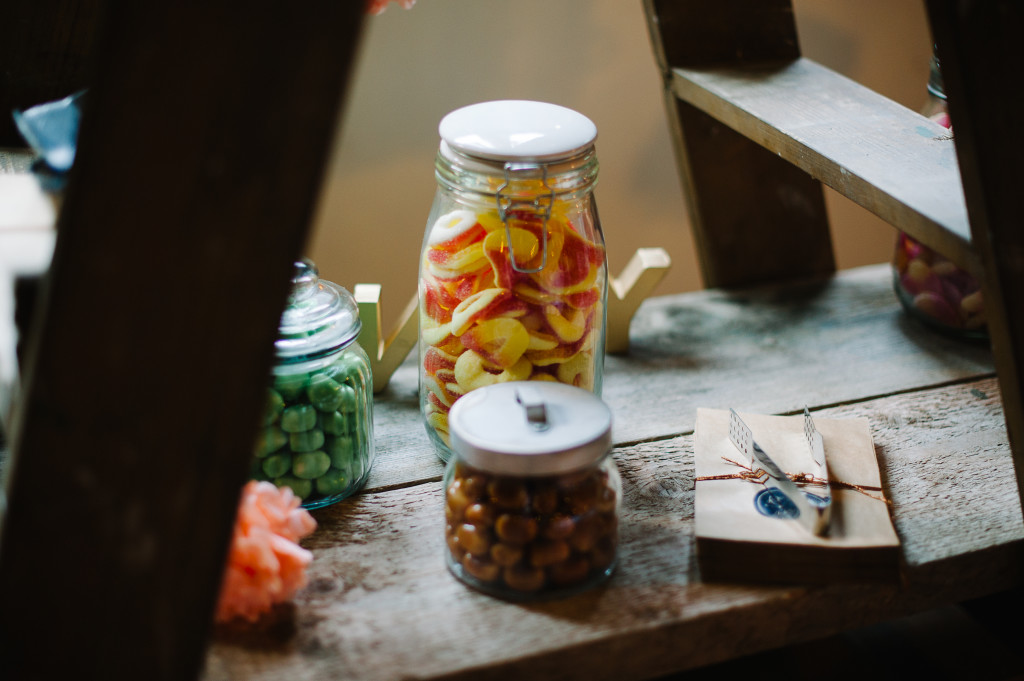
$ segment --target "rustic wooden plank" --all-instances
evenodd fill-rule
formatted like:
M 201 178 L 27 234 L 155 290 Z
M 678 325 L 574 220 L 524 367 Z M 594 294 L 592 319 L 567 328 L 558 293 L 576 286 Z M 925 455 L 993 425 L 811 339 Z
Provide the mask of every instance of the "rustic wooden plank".
M 830 404 L 866 399 L 910 389 L 994 374 L 990 350 L 984 345 L 943 337 L 907 318 L 892 293 L 892 274 L 887 264 L 844 271 L 823 282 L 729 291 L 712 290 L 648 299 L 640 307 L 632 323 L 629 354 L 607 357 L 603 396 L 614 412 L 614 438 L 618 444 L 673 436 L 692 429 L 696 406 L 776 413 L 800 411 L 804 404 Z M 370 490 L 440 478 L 442 468 L 431 449 L 418 414 L 416 358 L 411 356 L 395 373 L 388 388 L 376 398 L 375 427 L 379 456 L 367 484 Z
M 816 413 L 830 418 L 868 417 L 905 556 L 902 585 L 771 588 L 701 582 L 694 552 L 692 434 L 618 448 L 615 455 L 624 480 L 621 565 L 606 586 L 569 599 L 523 606 L 499 601 L 464 588 L 446 573 L 443 561 L 443 520 L 440 485 L 433 483 L 359 496 L 316 513 L 321 526 L 306 544 L 314 553 L 310 587 L 297 598 L 292 633 L 282 638 L 226 639 L 214 644 L 207 660 L 205 679 L 396 679 L 400 678 L 491 679 L 641 679 L 857 627 L 883 619 L 1005 589 L 1020 579 L 1024 531 L 995 379 L 984 380 L 824 409 Z
M 673 68 L 714 63 L 740 63 L 768 59 L 791 59 L 799 56 L 794 20 L 789 0 L 762 2 L 747 0 L 646 0 L 645 4 L 652 43 L 665 84 L 665 103 L 679 173 L 682 181 L 704 283 L 710 287 L 729 287 L 828 274 L 835 269 L 825 204 L 820 183 L 786 161 L 679 98 L 672 90 Z
M 325 1 L 268 7 L 226 2 L 139 3 L 107 1 L 96 73 L 82 122 L 78 151 L 59 221 L 53 264 L 42 293 L 11 438 L 12 461 L 0 551 L 0 660 L 11 678 L 101 677 L 109 679 L 194 678 L 201 664 L 241 487 L 247 474 L 278 322 L 287 295 L 293 262 L 303 248 L 366 3 Z
M 952 137 L 947 129 L 831 70 L 803 57 L 792 61 L 710 67 L 675 68 L 672 86 L 674 94 L 803 170 L 891 224 L 932 247 L 971 272 L 980 273 L 980 263 L 973 251 L 961 179 Z
M 983 287 L 989 331 L 1004 396 L 1007 424 L 1016 459 L 1020 493 L 1024 497 L 1024 320 L 1019 312 L 1024 308 L 1024 239 L 1020 225 L 1020 209 L 1016 201 L 1024 174 L 1019 161 L 1024 150 L 1024 140 L 1017 130 L 1018 124 L 1011 112 L 1024 108 L 1024 95 L 1019 88 L 1005 88 L 999 84 L 1024 70 L 1024 49 L 1019 38 L 1024 28 L 1024 5 L 1007 0 L 995 2 L 931 0 L 927 4 L 933 33 L 936 38 L 963 177 L 972 234 L 984 266 Z

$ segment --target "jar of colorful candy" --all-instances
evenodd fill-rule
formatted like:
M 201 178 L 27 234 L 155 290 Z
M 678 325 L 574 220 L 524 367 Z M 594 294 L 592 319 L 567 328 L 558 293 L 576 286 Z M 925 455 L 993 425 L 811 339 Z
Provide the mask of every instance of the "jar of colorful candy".
M 618 531 L 621 482 L 611 451 L 611 412 L 599 397 L 577 387 L 548 382 L 512 382 L 486 386 L 457 401 L 450 412 L 452 454 L 445 471 L 446 562 L 451 573 L 462 582 L 488 594 L 511 600 L 527 600 L 565 596 L 595 586 L 610 577 L 617 560 Z
M 252 478 L 290 487 L 307 508 L 317 508 L 337 502 L 358 490 L 367 478 L 374 456 L 372 412 L 372 379 L 368 356 L 356 341 L 361 328 L 357 304 L 345 288 L 319 278 L 317 268 L 310 260 L 296 262 L 290 297 L 280 323 L 262 428 L 256 438 Z
M 464 107 L 444 116 L 439 127 L 441 142 L 435 165 L 438 187 L 426 227 L 419 270 L 419 349 L 421 410 L 435 451 L 445 461 L 450 456 L 448 413 L 457 400 L 477 388 L 512 381 L 550 381 L 583 388 L 600 396 L 604 357 L 607 275 L 604 242 L 593 194 L 599 168 L 595 151 L 596 126 L 586 117 L 565 107 L 533 101 L 493 101 Z
M 980 285 L 976 278 L 941 254 L 901 232 L 898 235 L 893 261 L 894 287 L 897 297 L 907 313 L 931 327 L 950 334 L 967 338 L 985 338 L 987 334 L 984 304 Z M 938 57 L 932 56 L 928 86 L 928 100 L 920 112 L 946 129 L 951 127 Z

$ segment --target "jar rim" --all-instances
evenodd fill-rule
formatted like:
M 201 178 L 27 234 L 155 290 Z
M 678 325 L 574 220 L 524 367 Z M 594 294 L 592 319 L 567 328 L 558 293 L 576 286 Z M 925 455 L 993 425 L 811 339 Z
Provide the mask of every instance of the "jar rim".
M 491 473 L 527 476 L 542 476 L 566 473 L 588 467 L 602 460 L 612 449 L 612 413 L 601 398 L 583 389 L 566 384 L 530 381 L 518 381 L 491 385 L 476 389 L 457 400 L 449 413 L 450 442 L 453 453 L 469 465 Z M 546 410 L 542 429 L 530 415 L 530 405 Z M 522 411 L 522 418 L 516 418 L 516 411 Z

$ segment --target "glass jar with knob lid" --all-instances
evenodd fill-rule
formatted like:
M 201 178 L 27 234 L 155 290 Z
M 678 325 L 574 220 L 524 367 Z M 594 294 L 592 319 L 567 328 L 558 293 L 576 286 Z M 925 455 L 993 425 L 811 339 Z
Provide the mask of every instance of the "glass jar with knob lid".
M 483 387 L 458 401 L 450 412 L 452 456 L 448 462 L 444 478 L 447 566 L 456 578 L 474 588 L 503 599 L 526 600 L 566 596 L 597 585 L 610 576 L 617 561 L 621 480 L 611 452 L 611 412 L 601 399 L 581 388 L 550 382 L 510 382 Z
M 440 121 L 440 147 L 435 164 L 437 189 L 424 236 L 419 272 L 419 368 L 421 412 L 436 453 L 445 461 L 450 456 L 448 414 L 454 403 L 469 392 L 485 386 L 512 381 L 547 381 L 575 386 L 600 395 L 604 358 L 607 276 L 604 240 L 593 194 L 599 168 L 595 151 L 596 127 L 587 117 L 568 108 L 541 102 L 511 100 L 480 103 L 451 112 Z
M 354 494 L 366 481 L 374 458 L 371 369 L 367 354 L 356 341 L 361 328 L 356 301 L 344 288 L 320 278 L 314 263 L 306 259 L 296 262 L 288 304 L 281 318 L 262 425 L 255 442 L 252 478 L 290 487 L 308 509 L 329 505 Z

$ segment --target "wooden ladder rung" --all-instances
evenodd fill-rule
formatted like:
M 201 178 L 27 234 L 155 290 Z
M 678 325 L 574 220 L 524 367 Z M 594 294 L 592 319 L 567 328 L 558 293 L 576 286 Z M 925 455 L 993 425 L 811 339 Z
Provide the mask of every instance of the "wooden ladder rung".
M 673 94 L 786 160 L 969 271 L 980 273 L 980 260 L 973 249 L 955 147 L 948 129 L 807 58 L 790 60 L 726 66 L 672 69 L 671 87 Z

